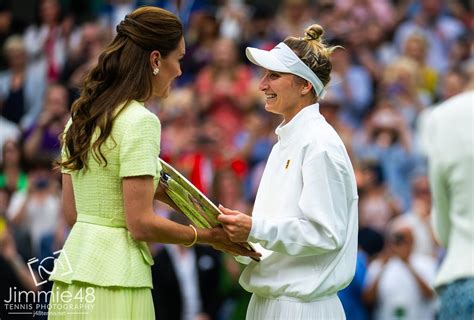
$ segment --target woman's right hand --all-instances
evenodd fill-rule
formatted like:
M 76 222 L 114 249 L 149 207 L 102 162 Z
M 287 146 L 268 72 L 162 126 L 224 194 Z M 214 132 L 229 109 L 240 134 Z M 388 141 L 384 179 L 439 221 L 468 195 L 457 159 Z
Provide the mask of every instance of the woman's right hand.
M 232 242 L 222 227 L 215 227 L 211 229 L 199 229 L 198 239 L 200 239 L 200 242 L 210 245 L 215 249 L 228 253 L 234 256 L 247 256 L 257 259 L 261 257 L 260 253 L 252 251 L 248 249 L 242 244 Z

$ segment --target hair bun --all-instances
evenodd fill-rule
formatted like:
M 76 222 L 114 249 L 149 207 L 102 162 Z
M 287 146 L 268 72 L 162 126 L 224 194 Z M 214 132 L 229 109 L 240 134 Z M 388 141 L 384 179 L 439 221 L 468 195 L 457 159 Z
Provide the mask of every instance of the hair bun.
M 323 33 L 324 35 L 324 29 L 318 24 L 313 24 L 305 30 L 305 34 L 304 39 L 310 41 L 319 41 L 320 43 Z

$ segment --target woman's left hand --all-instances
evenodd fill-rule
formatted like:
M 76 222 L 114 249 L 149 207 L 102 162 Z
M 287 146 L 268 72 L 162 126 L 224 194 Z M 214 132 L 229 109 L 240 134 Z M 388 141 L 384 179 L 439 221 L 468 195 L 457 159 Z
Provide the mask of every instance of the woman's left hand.
M 238 243 L 242 243 L 247 241 L 250 232 L 252 227 L 252 218 L 249 216 L 239 211 L 226 208 L 219 204 L 219 210 L 223 213 L 218 216 L 218 221 L 221 222 L 225 231 L 228 235 L 231 241 Z

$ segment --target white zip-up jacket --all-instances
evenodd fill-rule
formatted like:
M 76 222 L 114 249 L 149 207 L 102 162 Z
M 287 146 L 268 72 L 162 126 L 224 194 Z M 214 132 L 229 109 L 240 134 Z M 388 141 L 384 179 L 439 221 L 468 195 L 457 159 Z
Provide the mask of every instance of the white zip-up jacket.
M 239 261 L 248 263 L 240 278 L 240 283 L 246 290 L 263 297 L 302 301 L 315 301 L 334 295 L 349 284 L 354 275 L 356 262 L 358 222 L 358 200 L 356 182 L 352 166 L 346 150 L 338 135 L 319 112 L 319 104 L 313 104 L 302 109 L 290 122 L 280 125 L 276 130 L 279 140 L 274 146 L 267 162 L 257 194 L 252 215 L 252 227 L 248 240 L 256 245 L 257 249 L 263 254 L 261 261 L 257 262 L 239 257 Z

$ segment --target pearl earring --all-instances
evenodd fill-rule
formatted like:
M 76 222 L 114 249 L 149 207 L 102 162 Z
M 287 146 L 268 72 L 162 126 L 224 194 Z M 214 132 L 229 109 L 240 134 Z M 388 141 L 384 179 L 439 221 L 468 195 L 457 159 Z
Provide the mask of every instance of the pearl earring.
M 153 75 L 156 76 L 159 74 L 160 69 L 157 67 L 153 69 Z

